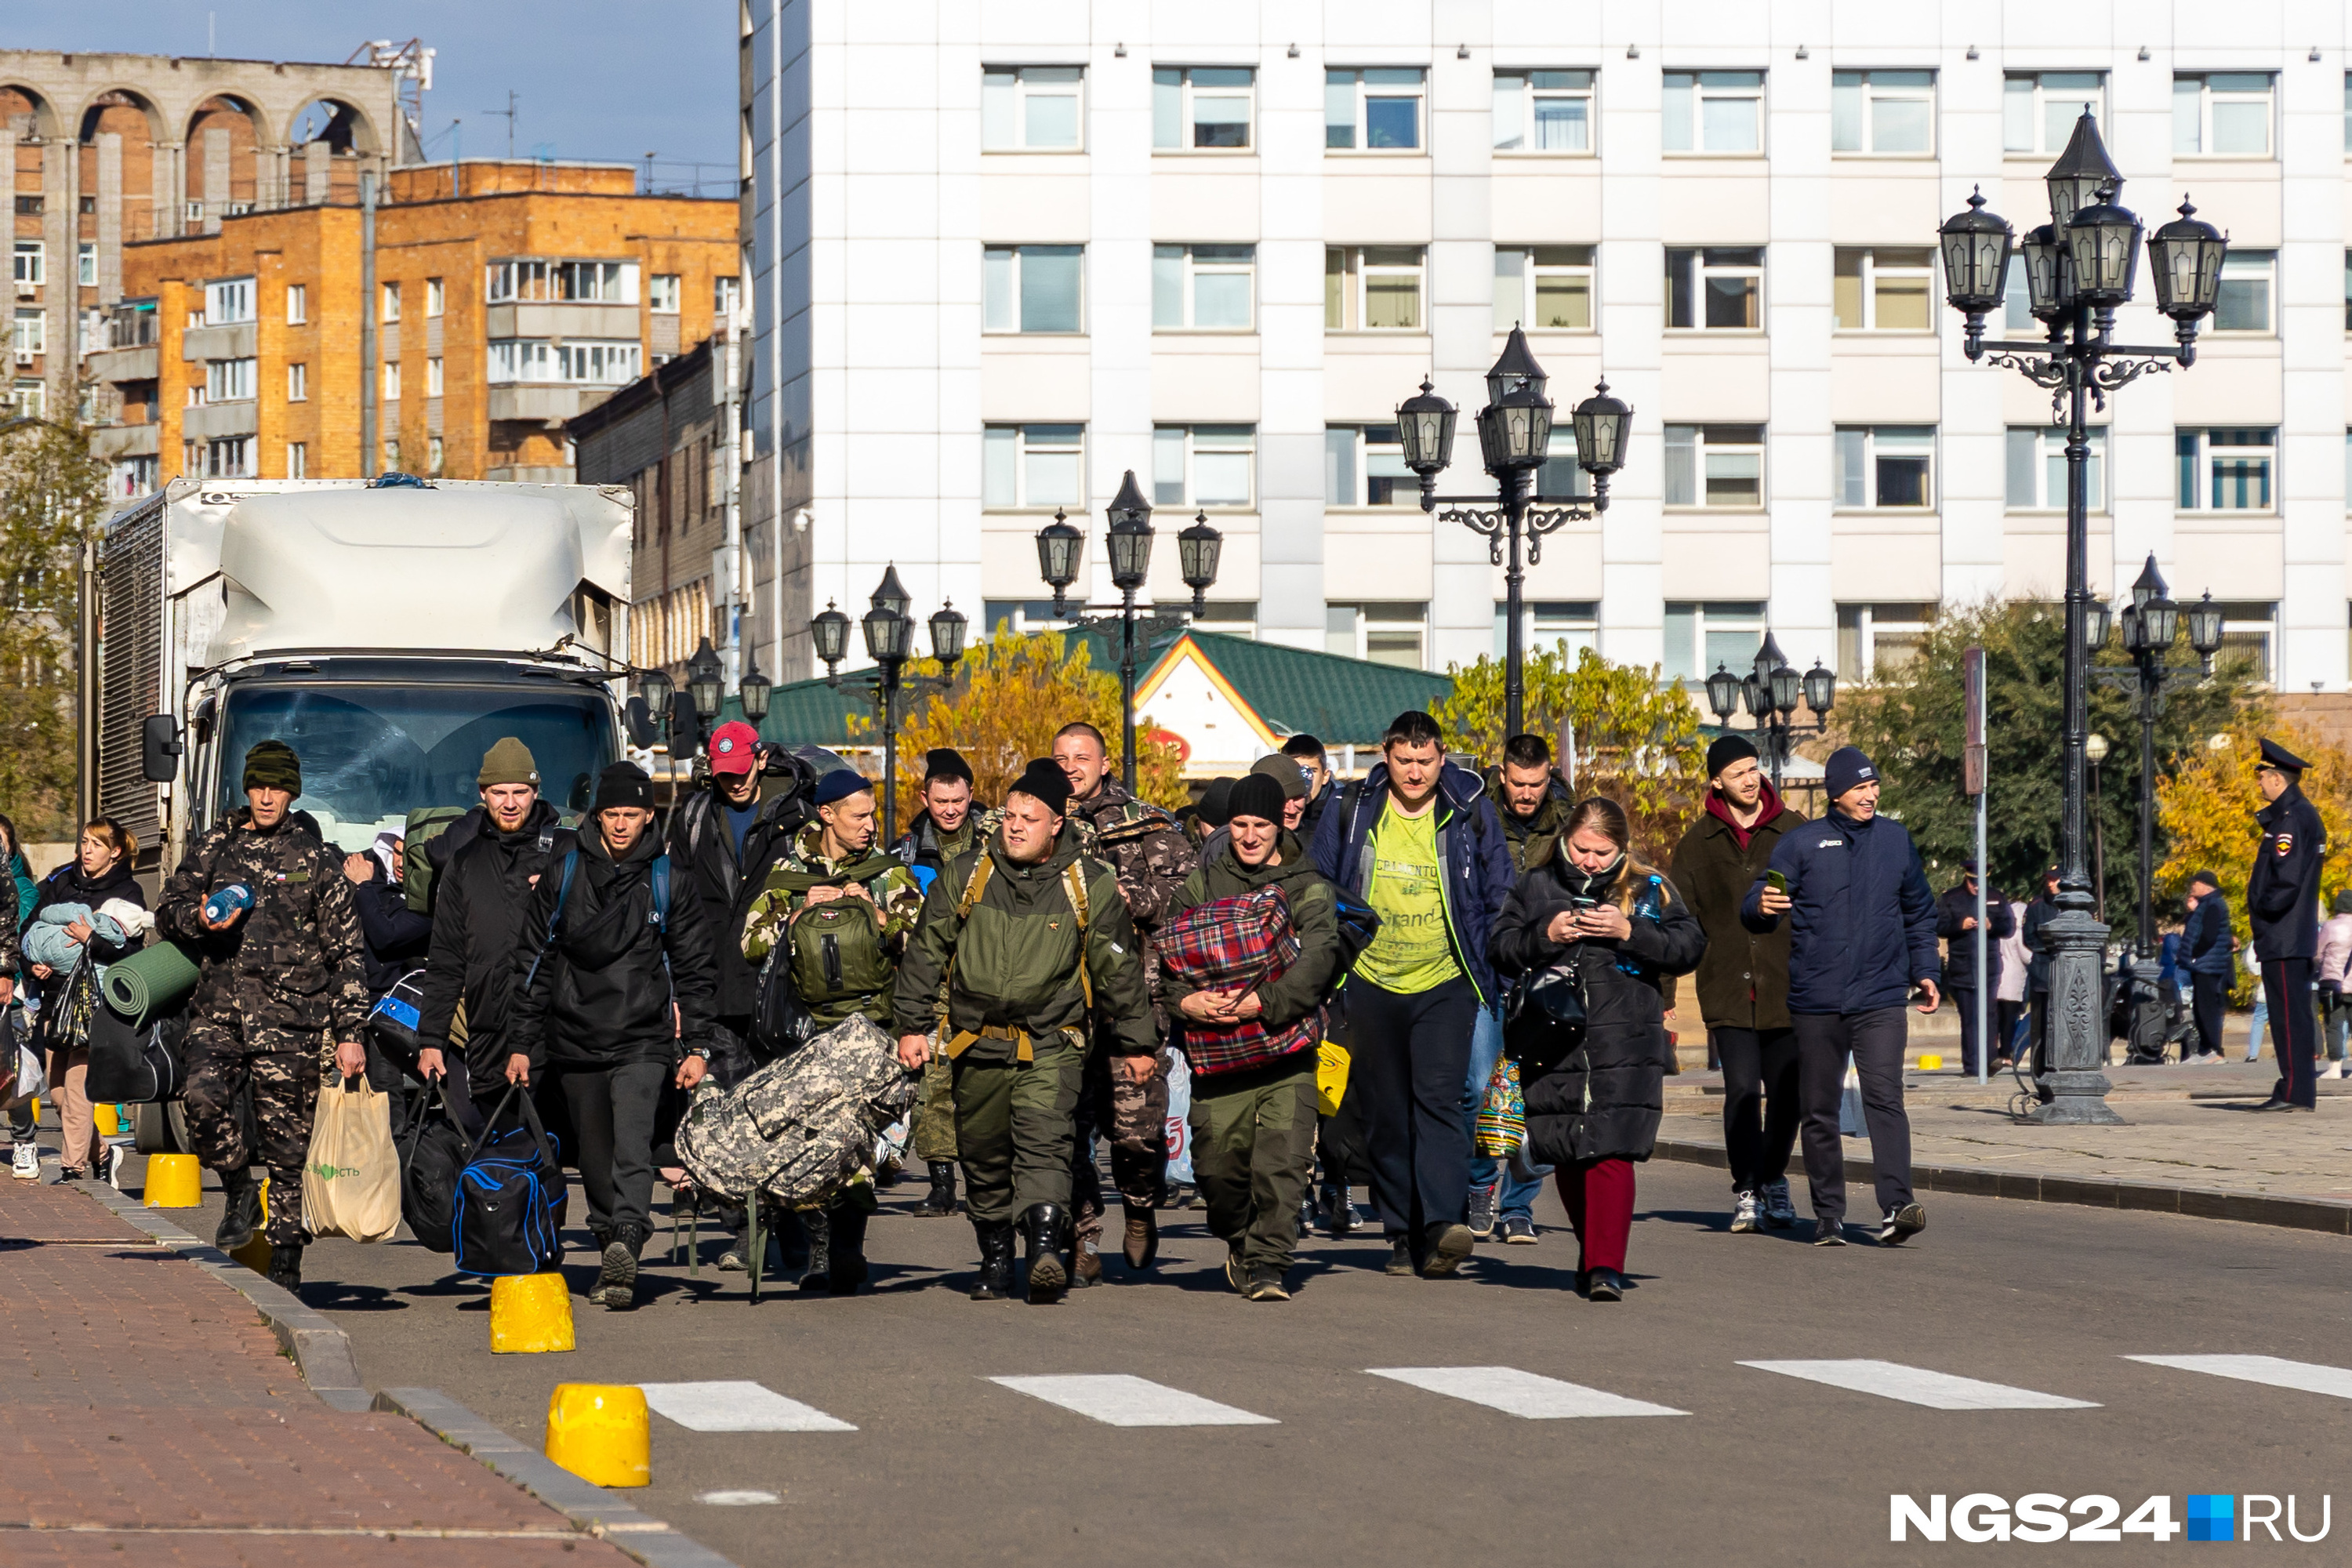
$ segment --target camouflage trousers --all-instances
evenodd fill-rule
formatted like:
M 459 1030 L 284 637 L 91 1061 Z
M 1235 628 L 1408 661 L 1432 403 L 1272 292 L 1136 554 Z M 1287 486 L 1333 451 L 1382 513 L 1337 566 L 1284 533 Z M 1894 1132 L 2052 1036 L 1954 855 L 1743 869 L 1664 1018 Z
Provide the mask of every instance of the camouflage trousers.
M 302 1185 L 323 1058 L 332 1054 L 327 1033 L 256 1028 L 233 1021 L 201 1020 L 191 1025 L 184 1042 L 188 1067 L 183 1096 L 190 1140 L 202 1165 L 224 1173 L 260 1165 L 269 1175 L 268 1213 L 265 1234 L 272 1246 L 299 1246 L 304 1242 Z
M 1064 1034 L 1034 1039 L 1032 1063 L 1019 1064 L 1009 1042 L 980 1039 L 952 1062 L 952 1084 L 958 1147 L 966 1184 L 966 1209 L 974 1221 L 1013 1221 L 1038 1203 L 1066 1205 L 1070 1202 L 1074 1120 L 1079 1102 L 1087 1050 L 1084 1041 Z
M 911 1149 L 916 1158 L 925 1163 L 955 1162 L 958 1158 L 952 1068 L 938 1049 L 937 1035 L 932 1036 L 933 1055 L 923 1070 L 918 1100 L 910 1119 Z
M 1162 1051 L 1151 1079 L 1138 1085 L 1112 1068 L 1108 1056 L 1097 1052 L 1087 1064 L 1086 1089 L 1076 1121 L 1072 1173 L 1072 1207 L 1078 1236 L 1098 1243 L 1106 1203 L 1094 1148 L 1097 1134 L 1108 1134 L 1112 1184 L 1126 1208 L 1148 1209 L 1155 1206 L 1167 1165 L 1170 1053 Z

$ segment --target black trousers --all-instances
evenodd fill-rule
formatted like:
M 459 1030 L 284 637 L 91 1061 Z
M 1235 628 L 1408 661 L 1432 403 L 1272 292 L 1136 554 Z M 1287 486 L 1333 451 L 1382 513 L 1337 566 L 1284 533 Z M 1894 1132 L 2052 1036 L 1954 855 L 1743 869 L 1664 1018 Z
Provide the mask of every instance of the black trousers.
M 2049 1071 L 2048 1047 L 2051 994 L 2047 989 L 2037 989 L 2031 993 L 2032 1001 L 2029 1017 L 2028 1045 L 2030 1064 L 2029 1076 L 2038 1079 Z
M 1843 1144 L 1840 1129 L 1840 1110 L 1847 1054 L 1851 1052 L 1858 1070 L 1880 1211 L 1886 1214 L 1912 1202 L 1909 1127 L 1903 1104 L 1903 1064 L 1907 1029 L 1901 1006 L 1854 1014 L 1792 1014 L 1801 1055 L 1800 1079 L 1803 1108 L 1802 1143 L 1814 1216 L 1843 1221 L 1846 1205 Z
M 2191 973 L 2191 1007 L 2201 1051 L 2218 1053 L 2221 1051 L 2226 1001 L 2231 977 L 2225 974 Z
M 1799 1081 L 1800 1053 L 1794 1028 L 1756 1029 L 1720 1027 L 1710 1030 L 1710 1043 L 1720 1058 L 1725 1083 L 1724 1129 L 1734 1188 L 1738 1193 L 1756 1193 L 1762 1184 L 1784 1179 L 1801 1123 L 1801 1107 Z
M 549 1069 L 550 1083 L 565 1102 L 576 1139 L 576 1165 L 588 1198 L 592 1228 L 609 1233 L 625 1225 L 648 1229 L 654 1173 L 653 1148 L 657 1109 L 664 1085 L 675 1071 L 666 1062 L 646 1060 L 601 1068 L 558 1068 Z
M 2266 961 L 2261 965 L 2269 1021 L 2282 1075 L 2272 1091 L 2272 1098 L 2307 1107 L 2315 1106 L 2317 1036 L 2312 983 L 2313 960 L 2303 958 Z
M 1465 1222 L 1473 1138 L 1460 1109 L 1479 1000 L 1468 977 L 1459 975 L 1441 985 L 1414 994 L 1390 993 L 1356 976 L 1346 988 L 1353 1054 L 1348 1099 L 1356 1103 L 1364 1128 L 1374 1198 L 1387 1236 L 1417 1238 L 1429 1224 Z
M 2019 1025 L 2025 1016 L 2026 1005 L 2024 1001 L 2002 999 L 1997 1003 L 1996 1037 L 1993 1043 L 1993 1058 L 1997 1064 L 2011 1059 L 2017 1048 L 2016 1036 Z
M 1963 1070 L 1969 1078 L 1976 1075 L 1982 1044 L 1979 1031 L 1977 1010 L 1977 991 L 1973 988 L 1954 988 L 1948 992 L 1949 1000 L 1957 1008 L 1962 1040 L 1961 1051 Z

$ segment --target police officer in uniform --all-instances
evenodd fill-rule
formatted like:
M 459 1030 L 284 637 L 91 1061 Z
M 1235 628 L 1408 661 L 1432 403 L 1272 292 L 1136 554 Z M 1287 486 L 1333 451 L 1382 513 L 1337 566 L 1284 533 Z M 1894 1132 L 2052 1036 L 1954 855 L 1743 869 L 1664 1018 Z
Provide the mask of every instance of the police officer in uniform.
M 362 1033 L 369 1009 L 361 926 L 340 858 L 297 821 L 290 809 L 301 788 L 299 760 L 285 742 L 267 739 L 247 751 L 241 777 L 248 805 L 209 828 L 166 883 L 157 910 L 158 928 L 193 949 L 202 964 L 186 1038 L 187 1075 L 184 1091 L 190 1139 L 203 1165 L 219 1172 L 228 1202 L 215 1242 L 228 1251 L 250 1240 L 259 1216 L 261 1169 L 271 1184 L 266 1235 L 272 1247 L 271 1282 L 298 1289 L 304 1246 L 302 1177 L 322 1068 L 351 1077 L 367 1068 Z M 234 886 L 247 888 L 251 902 L 213 919 L 205 909 L 210 895 Z M 251 1094 L 251 1136 L 239 1102 Z
M 2327 847 L 2320 815 L 2299 790 L 2305 762 L 2267 738 L 2262 740 L 2256 779 L 2268 805 L 2255 816 L 2263 836 L 2247 889 L 2249 914 L 2282 1076 L 2260 1111 L 2315 1110 L 2315 1020 L 2312 985 L 2317 936 L 2320 882 Z

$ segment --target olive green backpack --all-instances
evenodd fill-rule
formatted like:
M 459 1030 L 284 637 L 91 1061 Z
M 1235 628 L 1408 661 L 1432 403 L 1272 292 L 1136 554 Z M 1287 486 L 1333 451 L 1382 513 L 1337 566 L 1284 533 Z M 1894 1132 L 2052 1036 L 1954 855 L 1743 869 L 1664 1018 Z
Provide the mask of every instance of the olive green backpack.
M 852 1012 L 877 1008 L 887 1017 L 897 966 L 885 947 L 875 905 L 866 900 L 851 897 L 803 907 L 793 916 L 770 964 L 788 981 L 793 996 L 808 1010 L 819 1030 L 838 1025 Z M 767 885 L 803 893 L 816 886 L 843 886 L 866 880 L 901 864 L 894 856 L 877 856 L 831 875 L 775 871 Z

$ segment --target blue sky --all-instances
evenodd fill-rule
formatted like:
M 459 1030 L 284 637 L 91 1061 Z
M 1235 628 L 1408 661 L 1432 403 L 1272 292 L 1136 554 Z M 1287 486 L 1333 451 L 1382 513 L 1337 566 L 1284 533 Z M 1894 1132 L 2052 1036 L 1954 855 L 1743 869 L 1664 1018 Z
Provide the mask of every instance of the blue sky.
M 657 5 L 613 0 L 4 0 L 0 47 L 191 55 L 206 54 L 209 16 L 217 55 L 230 58 L 341 62 L 367 38 L 419 39 L 437 50 L 433 90 L 425 95 L 424 128 L 431 157 L 448 157 L 454 118 L 467 156 L 504 154 L 508 141 L 505 110 L 509 89 L 519 95 L 515 145 L 519 155 L 547 142 L 556 157 L 639 162 L 656 153 L 658 186 L 684 185 L 698 161 L 705 195 L 731 195 L 736 154 L 736 7 L 731 0 L 667 0 Z

